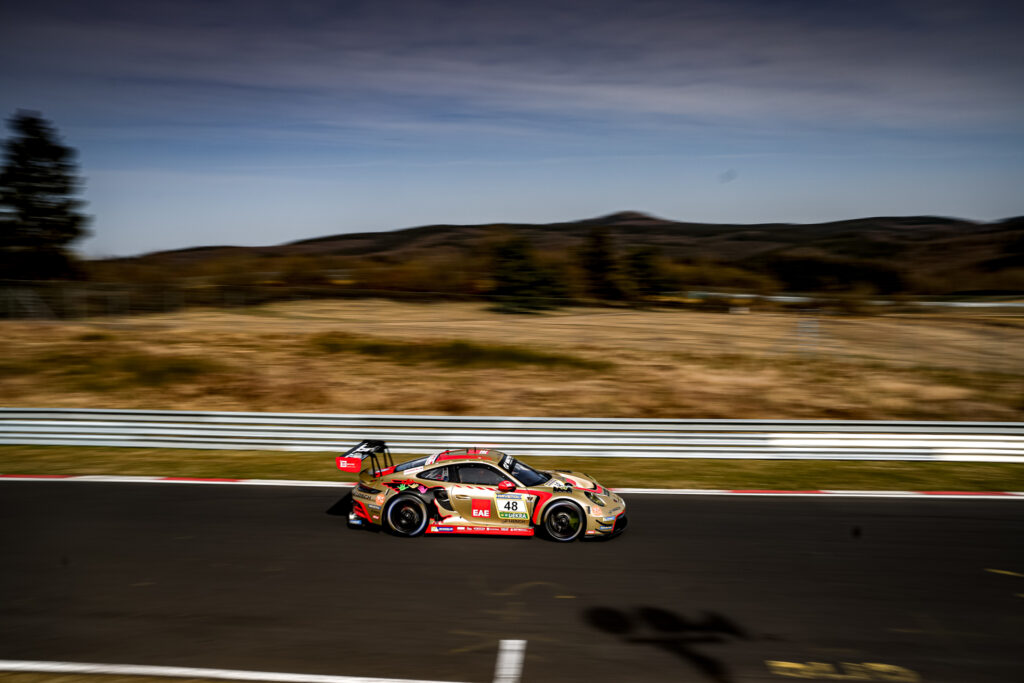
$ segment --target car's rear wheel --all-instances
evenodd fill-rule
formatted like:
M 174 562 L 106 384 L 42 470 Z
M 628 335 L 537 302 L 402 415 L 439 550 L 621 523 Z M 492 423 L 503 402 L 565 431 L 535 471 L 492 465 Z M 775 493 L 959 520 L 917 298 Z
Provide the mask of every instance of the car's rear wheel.
M 566 501 L 555 503 L 550 506 L 546 512 L 544 519 L 544 530 L 550 539 L 560 542 L 569 542 L 574 540 L 582 534 L 586 526 L 586 521 L 583 512 L 577 504 Z
M 385 519 L 388 529 L 399 536 L 416 536 L 424 531 L 428 522 L 428 515 L 425 503 L 419 497 L 407 494 L 396 497 L 389 505 L 386 510 Z

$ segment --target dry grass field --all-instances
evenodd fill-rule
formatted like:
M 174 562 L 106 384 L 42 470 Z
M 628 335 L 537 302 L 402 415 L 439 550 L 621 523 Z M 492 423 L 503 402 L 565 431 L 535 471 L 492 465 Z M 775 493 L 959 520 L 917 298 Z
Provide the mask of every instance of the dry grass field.
M 610 417 L 1024 420 L 1024 313 L 966 311 L 848 317 L 762 312 L 739 314 L 617 308 L 573 308 L 533 315 L 500 315 L 477 303 L 401 303 L 379 300 L 293 302 L 239 309 L 193 309 L 171 314 L 71 321 L 0 321 L 0 405 L 267 411 Z

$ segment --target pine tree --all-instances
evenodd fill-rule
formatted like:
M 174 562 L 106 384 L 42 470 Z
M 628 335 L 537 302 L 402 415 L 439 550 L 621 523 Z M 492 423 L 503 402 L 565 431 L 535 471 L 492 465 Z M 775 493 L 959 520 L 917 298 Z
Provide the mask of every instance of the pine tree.
M 85 226 L 89 218 L 78 211 L 85 203 L 75 198 L 82 184 L 76 175 L 75 149 L 63 145 L 55 129 L 36 112 L 20 110 L 7 122 L 14 133 L 5 143 L 3 168 L 0 172 L 0 279 L 42 279 L 72 277 L 76 272 L 73 259 L 66 246 L 86 234 Z
M 565 296 L 564 284 L 552 268 L 539 263 L 528 239 L 524 237 L 514 237 L 496 245 L 493 252 L 491 275 L 494 283 L 489 295 L 497 302 L 495 309 L 504 312 L 522 312 L 551 308 L 556 300 Z
M 664 276 L 657 260 L 658 252 L 654 247 L 641 247 L 631 250 L 626 256 L 624 269 L 627 280 L 635 294 L 641 297 L 656 295 L 662 293 L 667 287 Z

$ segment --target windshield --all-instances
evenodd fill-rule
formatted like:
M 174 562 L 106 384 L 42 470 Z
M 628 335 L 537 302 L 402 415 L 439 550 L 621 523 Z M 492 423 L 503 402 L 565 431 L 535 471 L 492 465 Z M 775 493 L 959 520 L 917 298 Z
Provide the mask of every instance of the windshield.
M 549 480 L 550 476 L 537 471 L 525 464 L 515 459 L 511 459 L 510 467 L 506 468 L 512 476 L 526 486 L 538 486 Z M 502 462 L 503 468 L 505 463 Z

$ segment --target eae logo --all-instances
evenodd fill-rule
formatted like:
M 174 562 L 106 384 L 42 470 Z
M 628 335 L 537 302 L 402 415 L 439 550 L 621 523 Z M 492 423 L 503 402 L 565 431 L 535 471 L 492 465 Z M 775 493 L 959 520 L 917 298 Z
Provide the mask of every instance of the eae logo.
M 487 518 L 491 517 L 490 501 L 486 500 L 474 499 L 472 502 L 472 517 L 476 518 L 478 517 Z

